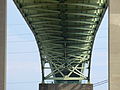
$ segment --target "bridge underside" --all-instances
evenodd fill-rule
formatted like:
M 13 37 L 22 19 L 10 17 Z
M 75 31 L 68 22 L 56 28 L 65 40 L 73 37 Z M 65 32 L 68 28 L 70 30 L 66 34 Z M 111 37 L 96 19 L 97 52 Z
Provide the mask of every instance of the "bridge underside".
M 97 31 L 107 7 L 107 0 L 14 0 L 15 3 L 26 21 L 31 29 L 36 39 L 39 48 L 41 59 L 43 82 L 46 80 L 54 80 L 55 83 L 80 83 L 85 80 L 90 82 L 90 70 L 91 56 L 93 44 L 95 37 Z

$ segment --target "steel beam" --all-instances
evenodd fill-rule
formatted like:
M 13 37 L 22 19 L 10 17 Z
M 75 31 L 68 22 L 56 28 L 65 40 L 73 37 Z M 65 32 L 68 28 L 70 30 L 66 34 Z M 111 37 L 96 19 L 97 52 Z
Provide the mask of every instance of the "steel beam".
M 90 68 L 92 51 L 94 40 L 98 29 L 105 12 L 107 7 L 107 0 L 14 0 L 14 1 L 21 13 L 33 32 L 37 41 L 41 56 L 42 68 L 43 77 L 43 81 L 49 80 L 50 79 L 54 80 L 55 83 L 62 82 L 65 80 L 70 84 L 71 80 L 78 83 L 82 83 L 82 80 L 86 80 L 90 83 Z M 52 73 L 50 73 L 45 76 L 44 71 L 45 73 L 46 69 L 50 69 Z M 49 66 L 50 67 L 46 68 L 45 64 L 49 62 Z M 84 72 L 86 70 L 88 71 L 86 76 Z

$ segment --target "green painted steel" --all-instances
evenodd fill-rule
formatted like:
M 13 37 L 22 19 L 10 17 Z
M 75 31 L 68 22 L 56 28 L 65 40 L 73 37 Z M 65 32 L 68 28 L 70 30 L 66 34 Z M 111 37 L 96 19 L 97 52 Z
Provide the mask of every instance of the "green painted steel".
M 92 49 L 96 33 L 98 29 L 105 12 L 108 5 L 108 4 L 107 0 L 14 0 L 15 3 L 26 21 L 31 29 L 36 39 L 39 48 L 41 59 L 42 72 L 42 76 L 43 82 L 47 80 L 54 80 L 54 83 L 81 83 L 86 80 L 86 81 L 90 82 L 90 71 L 91 57 Z M 49 72 L 45 73 L 45 72 L 49 70 L 51 70 L 50 74 Z

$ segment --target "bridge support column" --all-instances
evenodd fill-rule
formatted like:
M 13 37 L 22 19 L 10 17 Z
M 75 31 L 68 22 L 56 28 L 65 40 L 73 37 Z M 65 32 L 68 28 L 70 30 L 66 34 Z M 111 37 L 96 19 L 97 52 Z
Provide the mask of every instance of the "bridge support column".
M 39 90 L 93 90 L 93 84 L 39 84 Z
M 6 57 L 5 52 L 6 54 L 5 50 L 6 51 L 5 47 L 6 49 L 6 31 L 7 33 L 6 28 L 6 18 L 5 20 L 6 16 L 6 1 L 8 0 L 0 0 L 0 90 L 6 90 L 5 87 L 6 87 L 5 84 L 6 84 L 5 81 L 5 75 L 6 77 L 5 72 L 6 74 L 5 69 L 6 69 L 5 67 L 5 63 L 6 61 L 5 62 Z

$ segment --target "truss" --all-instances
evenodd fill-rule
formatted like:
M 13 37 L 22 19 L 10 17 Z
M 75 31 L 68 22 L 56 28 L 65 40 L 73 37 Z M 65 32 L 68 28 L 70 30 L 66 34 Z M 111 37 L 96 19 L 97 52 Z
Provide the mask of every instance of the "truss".
M 95 37 L 97 31 L 104 14 L 107 7 L 107 0 L 14 0 L 15 3 L 26 21 L 31 29 L 36 39 L 39 48 L 41 59 L 42 72 L 42 76 L 43 82 L 46 80 L 54 80 L 55 83 L 65 83 L 63 82 L 70 83 L 82 83 L 82 80 L 90 81 L 90 71 L 91 57 L 92 49 Z M 45 75 L 45 71 L 49 71 L 48 70 L 52 72 L 48 72 Z

